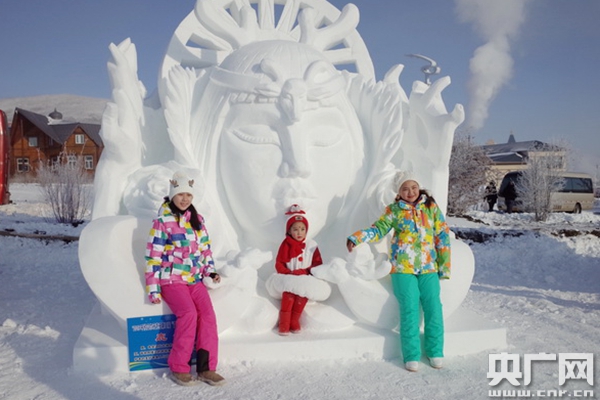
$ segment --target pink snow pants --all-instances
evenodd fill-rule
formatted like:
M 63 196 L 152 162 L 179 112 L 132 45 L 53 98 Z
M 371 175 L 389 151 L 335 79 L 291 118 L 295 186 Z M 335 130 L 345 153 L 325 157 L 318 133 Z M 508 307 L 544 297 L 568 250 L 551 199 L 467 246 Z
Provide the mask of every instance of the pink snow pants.
M 209 369 L 214 372 L 217 368 L 218 354 L 218 337 L 216 315 L 207 289 L 203 282 L 192 285 L 180 284 L 161 285 L 161 292 L 162 296 L 176 317 L 175 330 L 172 348 L 168 360 L 168 364 L 171 371 L 181 373 L 190 373 L 191 369 L 189 363 L 193 351 L 203 349 L 209 353 Z M 194 350 L 194 342 L 196 345 Z

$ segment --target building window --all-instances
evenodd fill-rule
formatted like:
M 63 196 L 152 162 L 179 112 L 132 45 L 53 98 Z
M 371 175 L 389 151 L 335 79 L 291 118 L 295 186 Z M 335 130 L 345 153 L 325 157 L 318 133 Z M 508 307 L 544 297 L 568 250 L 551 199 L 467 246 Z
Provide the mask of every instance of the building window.
M 75 137 L 75 143 L 78 144 L 84 144 L 85 142 L 85 138 L 83 134 L 76 134 Z
M 60 164 L 60 161 L 58 156 L 52 156 L 50 159 L 50 166 L 52 171 L 56 171 L 58 168 Z
M 38 138 L 34 136 L 33 137 L 29 137 L 28 140 L 29 147 L 38 147 Z
M 20 172 L 28 172 L 30 168 L 29 167 L 29 159 L 27 158 L 17 158 L 17 171 Z
M 75 155 L 68 155 L 67 157 L 67 161 L 68 165 L 72 167 L 76 166 L 77 162 L 77 156 Z
M 85 155 L 87 156 L 84 156 L 84 165 L 86 170 L 92 170 L 94 167 L 94 163 L 93 156 L 89 155 Z

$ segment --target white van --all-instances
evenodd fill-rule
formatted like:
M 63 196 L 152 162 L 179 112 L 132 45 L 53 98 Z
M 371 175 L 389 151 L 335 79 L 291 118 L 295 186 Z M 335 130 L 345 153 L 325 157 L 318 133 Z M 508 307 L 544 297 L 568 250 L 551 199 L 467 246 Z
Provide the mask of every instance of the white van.
M 563 188 L 559 191 L 551 193 L 552 211 L 559 212 L 566 212 L 581 213 L 582 210 L 591 210 L 594 206 L 594 194 L 593 181 L 591 176 L 585 173 L 567 172 L 563 172 L 559 174 L 564 180 Z M 517 182 L 521 174 L 521 171 L 507 173 L 504 177 L 498 191 L 499 195 L 498 206 L 499 210 L 506 210 L 504 199 L 501 194 L 510 181 Z M 513 210 L 516 211 L 522 211 L 522 206 L 517 197 Z

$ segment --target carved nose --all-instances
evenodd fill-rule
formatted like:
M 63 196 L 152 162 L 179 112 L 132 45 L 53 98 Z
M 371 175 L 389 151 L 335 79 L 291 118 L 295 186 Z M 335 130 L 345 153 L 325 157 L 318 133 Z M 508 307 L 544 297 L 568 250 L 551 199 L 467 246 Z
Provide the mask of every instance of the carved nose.
M 304 106 L 303 104 L 306 100 L 307 89 L 305 82 L 299 79 L 288 79 L 283 86 L 280 96 L 279 103 L 283 112 L 283 113 L 292 124 L 300 121 Z
M 294 177 L 307 178 L 310 174 L 310 167 L 308 157 L 308 141 L 306 132 L 302 132 L 298 129 L 288 129 L 282 136 L 282 164 L 280 170 L 280 176 L 288 178 L 296 178 Z

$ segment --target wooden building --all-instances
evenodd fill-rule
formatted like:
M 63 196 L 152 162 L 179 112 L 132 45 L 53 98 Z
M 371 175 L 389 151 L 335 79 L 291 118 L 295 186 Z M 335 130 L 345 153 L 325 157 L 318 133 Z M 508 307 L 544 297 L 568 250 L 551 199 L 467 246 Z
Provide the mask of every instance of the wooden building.
M 80 158 L 85 169 L 93 176 L 103 149 L 103 144 L 99 133 L 101 125 L 96 124 L 63 121 L 61 113 L 55 110 L 47 116 L 18 108 L 16 108 L 12 119 L 11 130 L 10 175 L 14 176 L 18 174 L 35 176 L 40 163 L 53 163 L 60 162 L 62 156 L 62 162 L 72 162 Z

